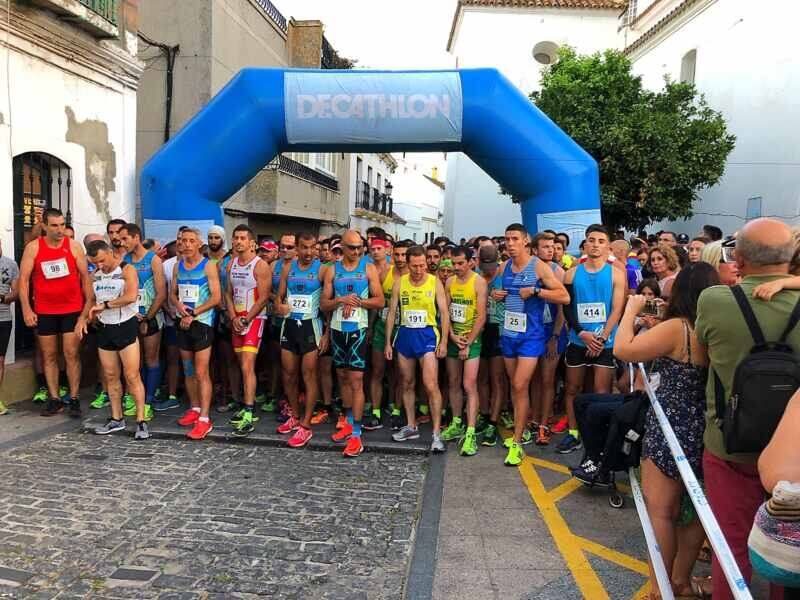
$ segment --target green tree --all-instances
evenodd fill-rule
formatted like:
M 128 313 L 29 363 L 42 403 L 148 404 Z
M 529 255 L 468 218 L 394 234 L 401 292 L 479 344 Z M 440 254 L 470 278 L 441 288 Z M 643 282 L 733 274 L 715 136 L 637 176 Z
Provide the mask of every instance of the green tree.
M 609 226 L 637 230 L 655 221 L 689 218 L 699 190 L 716 184 L 723 174 L 727 158 L 735 144 L 735 136 L 728 133 L 723 115 L 709 107 L 693 85 L 665 80 L 664 90 L 653 92 L 642 88 L 641 78 L 632 74 L 630 61 L 621 52 L 609 50 L 589 56 L 579 56 L 570 48 L 561 48 L 558 60 L 544 71 L 541 80 L 541 91 L 531 94 L 532 101 L 599 162 L 603 220 Z

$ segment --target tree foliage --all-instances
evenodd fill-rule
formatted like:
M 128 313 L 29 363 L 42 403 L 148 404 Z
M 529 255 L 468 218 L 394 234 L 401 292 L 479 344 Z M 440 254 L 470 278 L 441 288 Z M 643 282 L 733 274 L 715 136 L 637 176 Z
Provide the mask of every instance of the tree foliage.
M 543 72 L 540 91 L 530 94 L 536 105 L 599 162 L 603 218 L 606 225 L 636 230 L 652 222 L 690 217 L 699 190 L 716 184 L 723 174 L 727 158 L 735 144 L 735 136 L 728 133 L 724 117 L 709 106 L 693 85 L 666 80 L 663 90 L 654 93 L 643 88 L 641 78 L 632 74 L 630 61 L 620 52 L 610 50 L 589 56 L 578 56 L 572 48 L 561 48 L 558 60 Z

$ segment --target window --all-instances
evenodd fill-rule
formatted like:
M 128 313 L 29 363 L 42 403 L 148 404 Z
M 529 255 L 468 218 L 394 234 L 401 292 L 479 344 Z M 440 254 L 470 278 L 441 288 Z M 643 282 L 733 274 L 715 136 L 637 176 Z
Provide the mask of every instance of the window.
M 289 157 L 293 160 L 312 168 L 323 172 L 334 177 L 336 176 L 336 154 L 308 153 L 290 153 Z
M 372 166 L 368 166 L 367 171 L 367 177 L 366 181 L 369 186 L 371 187 L 373 178 L 373 170 Z
M 377 173 L 376 178 L 376 188 L 380 194 L 381 191 L 382 193 L 382 177 L 381 173 Z
M 363 177 L 363 161 L 361 158 L 357 158 L 356 169 L 356 180 L 357 182 L 361 182 Z
M 762 199 L 761 195 L 756 197 L 752 197 L 747 200 L 746 211 L 746 220 L 750 220 L 762 217 Z
M 680 81 L 683 83 L 689 83 L 694 84 L 695 80 L 695 75 L 697 52 L 695 48 L 685 54 L 682 59 L 681 66 Z

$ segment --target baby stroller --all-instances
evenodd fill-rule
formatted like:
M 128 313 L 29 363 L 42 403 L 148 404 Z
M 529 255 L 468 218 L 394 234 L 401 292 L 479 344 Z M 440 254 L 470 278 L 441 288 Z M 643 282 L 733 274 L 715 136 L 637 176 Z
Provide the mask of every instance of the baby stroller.
M 626 394 L 584 394 L 577 397 L 575 403 L 575 410 L 580 434 L 584 442 L 584 455 L 580 465 L 571 470 L 571 475 L 589 487 L 605 488 L 610 490 L 609 503 L 613 508 L 621 508 L 624 504 L 624 498 L 616 486 L 616 472 L 639 467 L 647 410 L 650 404 L 649 399 L 644 392 L 637 391 Z

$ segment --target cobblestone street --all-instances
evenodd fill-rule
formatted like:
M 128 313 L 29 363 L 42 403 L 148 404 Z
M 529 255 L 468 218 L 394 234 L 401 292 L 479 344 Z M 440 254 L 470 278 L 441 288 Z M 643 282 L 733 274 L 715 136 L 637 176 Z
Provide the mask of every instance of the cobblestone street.
M 425 457 L 367 453 L 355 460 L 346 460 L 337 452 L 287 451 L 282 448 L 155 440 L 137 445 L 128 438 L 64 433 L 1 454 L 3 479 L 0 485 L 0 598 L 152 598 L 175 600 L 264 597 L 402 599 L 427 462 Z

